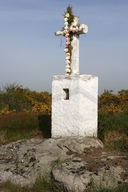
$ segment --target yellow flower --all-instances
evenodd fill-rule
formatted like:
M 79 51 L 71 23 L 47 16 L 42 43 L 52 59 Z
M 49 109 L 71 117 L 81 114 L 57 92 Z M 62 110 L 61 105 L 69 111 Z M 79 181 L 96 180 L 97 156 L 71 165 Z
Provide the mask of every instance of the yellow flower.
M 70 14 L 68 13 L 65 15 L 68 19 L 70 16 Z
M 76 33 L 76 28 L 74 26 L 72 29 L 73 34 L 75 31 Z
M 69 33 L 65 33 L 67 34 L 64 36 L 68 37 L 69 35 Z
M 67 51 L 66 56 L 70 56 L 70 53 L 68 52 Z
M 72 72 L 71 71 L 71 69 L 67 68 L 66 71 L 68 73 Z

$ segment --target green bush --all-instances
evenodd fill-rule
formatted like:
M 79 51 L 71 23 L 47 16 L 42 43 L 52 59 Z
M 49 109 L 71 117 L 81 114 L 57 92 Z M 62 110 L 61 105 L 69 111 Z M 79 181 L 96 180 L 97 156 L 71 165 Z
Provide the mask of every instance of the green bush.
M 11 84 L 8 85 L 8 84 L 2 89 L 4 90 L 0 90 L 0 110 L 4 108 L 8 109 L 6 110 L 11 110 L 22 111 L 24 109 L 29 109 L 27 110 L 31 109 L 31 105 L 30 102 L 28 102 L 24 93 L 24 89 L 20 88 L 22 87 L 20 86 L 15 83 Z

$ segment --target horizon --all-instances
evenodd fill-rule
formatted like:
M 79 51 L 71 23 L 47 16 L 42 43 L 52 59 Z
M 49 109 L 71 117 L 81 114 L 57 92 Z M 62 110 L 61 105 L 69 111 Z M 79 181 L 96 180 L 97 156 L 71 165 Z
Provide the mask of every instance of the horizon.
M 106 90 L 113 90 L 115 93 L 123 89 L 127 90 L 128 74 L 127 76 L 128 67 L 127 63 L 128 59 L 127 49 L 128 51 L 128 37 L 127 33 L 128 27 L 128 23 L 127 19 L 128 15 L 128 0 L 117 1 L 115 0 L 111 1 L 93 0 L 90 2 L 86 0 L 79 2 L 75 0 L 70 1 L 66 0 L 64 2 L 56 0 L 54 2 L 51 0 L 28 0 L 24 1 L 20 0 L 19 1 L 15 0 L 0 2 L 0 23 L 1 27 L 0 36 L 1 64 L 0 77 L 0 86 L 16 82 L 21 85 L 37 92 L 46 91 L 51 93 L 52 85 L 52 76 L 57 75 L 65 75 L 65 56 L 64 52 L 65 42 L 65 37 L 57 37 L 53 34 L 64 26 L 63 17 L 62 15 L 69 4 L 73 7 L 73 11 L 74 15 L 78 15 L 80 18 L 80 24 L 84 23 L 88 25 L 88 34 L 80 36 L 80 74 L 89 74 L 98 76 L 99 80 L 99 95 L 103 93 Z

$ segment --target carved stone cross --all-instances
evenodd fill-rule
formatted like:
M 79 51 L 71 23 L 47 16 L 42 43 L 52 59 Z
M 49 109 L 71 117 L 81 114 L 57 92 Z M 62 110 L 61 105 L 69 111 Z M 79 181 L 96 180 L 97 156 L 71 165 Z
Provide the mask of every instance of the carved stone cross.
M 56 36 L 61 35 L 66 37 L 66 46 L 65 50 L 66 54 L 66 74 L 68 75 L 79 74 L 79 35 L 82 34 L 86 34 L 88 31 L 88 26 L 84 24 L 79 24 L 79 17 L 74 16 L 74 20 L 71 24 L 69 28 L 69 25 L 67 28 L 67 26 L 61 30 L 56 32 L 55 33 Z M 68 44 L 71 44 L 72 49 L 71 53 L 72 54 L 68 53 Z M 68 37 L 68 34 L 72 37 L 71 43 Z M 68 30 L 69 32 L 67 35 L 66 31 Z

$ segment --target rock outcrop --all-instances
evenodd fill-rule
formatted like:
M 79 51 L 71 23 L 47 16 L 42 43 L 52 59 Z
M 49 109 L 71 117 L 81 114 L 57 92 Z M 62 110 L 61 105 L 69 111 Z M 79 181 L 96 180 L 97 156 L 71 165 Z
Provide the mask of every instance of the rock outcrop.
M 124 182 L 128 182 L 128 161 L 126 157 L 116 153 L 105 151 L 101 142 L 97 139 L 88 137 L 84 138 L 68 137 L 70 138 L 48 139 L 45 140 L 41 139 L 37 139 L 23 140 L 4 145 L 0 147 L 0 182 L 9 180 L 14 183 L 17 184 L 25 185 L 33 183 L 36 179 L 38 175 L 43 175 L 48 174 L 52 176 L 53 181 L 64 190 L 72 191 L 73 190 L 78 191 L 82 191 L 87 188 L 91 185 L 102 185 L 106 187 L 114 187 Z

